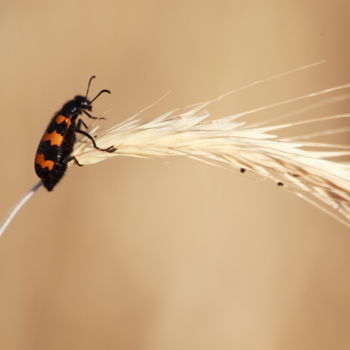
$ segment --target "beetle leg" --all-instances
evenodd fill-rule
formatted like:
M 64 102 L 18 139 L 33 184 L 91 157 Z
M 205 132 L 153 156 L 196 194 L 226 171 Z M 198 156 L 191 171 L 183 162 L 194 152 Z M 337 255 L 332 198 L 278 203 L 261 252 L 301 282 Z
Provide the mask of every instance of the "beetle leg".
M 75 132 L 82 134 L 89 138 L 92 141 L 94 148 L 99 150 L 111 153 L 115 152 L 117 149 L 113 146 L 111 146 L 105 149 L 98 147 L 94 139 L 88 132 L 81 130 L 81 125 L 84 125 L 87 129 L 87 125 L 82 121 L 84 120 L 79 119 L 75 128 Z
M 93 116 L 85 110 L 83 108 L 82 112 L 87 116 L 92 119 L 96 120 L 100 120 L 101 119 L 106 120 L 106 118 L 104 117 L 95 117 Z
M 85 166 L 81 164 L 80 164 L 76 158 L 77 157 L 71 156 L 65 160 L 65 163 L 67 163 L 71 161 L 72 160 L 74 160 L 74 163 L 81 167 Z

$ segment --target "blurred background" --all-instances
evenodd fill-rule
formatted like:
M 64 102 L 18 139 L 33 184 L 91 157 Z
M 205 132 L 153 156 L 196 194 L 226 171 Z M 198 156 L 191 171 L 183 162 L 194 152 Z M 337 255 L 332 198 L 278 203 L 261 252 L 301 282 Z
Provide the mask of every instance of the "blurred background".
M 139 159 L 115 158 L 92 166 L 72 167 L 51 194 L 41 189 L 18 215 L 0 241 L 0 348 L 8 350 L 81 349 L 202 349 L 350 349 L 350 231 L 325 214 L 272 183 L 244 174 L 212 167 L 187 159 Z M 174 108 L 210 99 L 247 83 L 323 59 L 328 61 L 324 65 L 240 92 L 213 106 L 212 113 L 216 116 L 242 111 L 325 88 L 350 82 L 349 1 L 270 0 L 262 1 L 211 0 L 197 1 L 38 1 L 28 2 L 3 0 L 0 5 L 1 75 L 1 147 L 2 171 L 0 211 L 2 218 L 19 197 L 38 181 L 32 167 L 36 147 L 49 120 L 65 101 L 85 91 L 89 75 L 97 75 L 91 94 L 105 87 L 113 91 L 94 104 L 95 114 L 108 112 L 107 127 L 116 124 L 149 104 L 169 90 L 171 94 L 144 115 L 146 120 Z M 350 111 L 350 102 L 342 102 L 311 111 L 309 117 Z M 299 104 L 253 116 L 260 121 L 303 107 Z M 337 143 L 346 142 L 346 134 L 336 137 Z

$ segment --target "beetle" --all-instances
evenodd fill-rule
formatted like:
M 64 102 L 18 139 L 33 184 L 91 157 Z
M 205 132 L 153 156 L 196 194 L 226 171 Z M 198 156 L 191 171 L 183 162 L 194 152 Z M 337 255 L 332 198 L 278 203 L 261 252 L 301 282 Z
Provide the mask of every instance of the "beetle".
M 89 112 L 92 111 L 92 104 L 101 94 L 106 93 L 110 94 L 110 90 L 103 89 L 91 100 L 87 99 L 91 83 L 96 76 L 92 75 L 89 80 L 85 96 L 78 95 L 64 104 L 60 110 L 54 115 L 47 128 L 39 144 L 35 158 L 35 171 L 37 175 L 41 180 L 44 186 L 48 191 L 52 191 L 55 186 L 61 179 L 66 171 L 68 162 L 74 160 L 77 165 L 81 166 L 75 157 L 71 156 L 76 138 L 76 133 L 83 134 L 91 140 L 94 148 L 104 152 L 111 153 L 117 151 L 113 145 L 107 148 L 101 148 L 97 146 L 95 140 L 88 132 L 81 129 L 82 126 L 87 127 L 84 121 L 77 118 L 83 114 L 92 119 L 105 119 L 92 116 Z

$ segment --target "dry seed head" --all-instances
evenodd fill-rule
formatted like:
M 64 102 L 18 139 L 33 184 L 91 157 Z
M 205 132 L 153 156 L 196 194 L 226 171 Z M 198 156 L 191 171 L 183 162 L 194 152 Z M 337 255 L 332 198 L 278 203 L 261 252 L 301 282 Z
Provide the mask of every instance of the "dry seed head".
M 253 124 L 238 119 L 257 112 L 350 88 L 350 84 L 342 85 L 279 102 L 211 121 L 208 120 L 209 114 L 206 109 L 211 104 L 235 92 L 306 69 L 317 66 L 325 61 L 320 61 L 313 64 L 304 66 L 261 80 L 253 82 L 223 95 L 214 100 L 192 106 L 182 113 L 171 111 L 148 122 L 142 122 L 138 117 L 146 108 L 127 120 L 103 132 L 96 126 L 90 129 L 90 133 L 97 133 L 96 140 L 101 148 L 118 148 L 116 153 L 101 152 L 91 147 L 90 140 L 82 138 L 76 142 L 73 154 L 81 164 L 92 164 L 116 156 L 146 157 L 165 156 L 186 156 L 208 164 L 236 168 L 242 173 L 249 171 L 271 179 L 276 182 L 278 186 L 283 187 L 329 214 L 350 228 L 350 163 L 332 160 L 338 157 L 349 156 L 350 146 L 307 141 L 315 137 L 350 132 L 350 127 L 321 130 L 307 134 L 286 138 L 278 138 L 273 132 L 292 128 L 297 125 L 316 124 L 322 121 L 349 118 L 350 113 L 333 115 L 315 119 L 279 124 L 275 122 L 324 105 L 349 99 L 350 94 L 346 94 L 325 98 L 302 109 L 296 110 L 276 118 Z M 28 191 L 12 209 L 0 227 L 0 237 L 21 208 L 42 185 L 41 181 Z
M 298 125 L 318 123 L 325 120 L 349 118 L 350 114 L 339 114 L 308 120 L 277 124 L 268 126 L 264 123 L 250 125 L 242 118 L 253 113 L 298 101 L 350 88 L 349 84 L 312 93 L 226 117 L 209 120 L 208 107 L 226 94 L 215 100 L 195 105 L 183 111 L 171 111 L 144 123 L 139 117 L 133 117 L 105 131 L 101 131 L 96 125 L 89 132 L 96 135 L 96 143 L 103 148 L 114 146 L 118 150 L 114 153 L 101 152 L 91 147 L 91 143 L 84 137 L 77 141 L 73 153 L 80 163 L 84 165 L 97 163 L 112 157 L 124 156 L 135 157 L 156 157 L 185 156 L 212 165 L 219 165 L 236 169 L 241 172 L 249 171 L 272 180 L 278 185 L 287 189 L 333 216 L 350 228 L 350 163 L 333 160 L 338 157 L 350 155 L 350 147 L 309 141 L 311 138 L 322 135 L 350 131 L 348 127 L 333 130 L 322 130 L 311 134 L 279 139 L 274 133 L 279 130 L 286 130 Z M 348 100 L 349 94 L 340 97 Z

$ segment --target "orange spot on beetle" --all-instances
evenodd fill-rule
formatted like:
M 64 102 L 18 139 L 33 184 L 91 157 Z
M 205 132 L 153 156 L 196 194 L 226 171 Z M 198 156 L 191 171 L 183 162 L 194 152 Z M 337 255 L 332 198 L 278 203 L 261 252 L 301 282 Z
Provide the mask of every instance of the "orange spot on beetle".
M 45 168 L 47 167 L 50 170 L 52 170 L 54 166 L 54 161 L 50 160 L 45 160 L 44 155 L 42 154 L 37 153 L 35 159 L 35 163 L 39 165 L 40 165 L 40 167 L 44 169 Z
M 64 138 L 64 136 L 60 134 L 55 131 L 50 132 L 52 133 L 45 133 L 42 139 L 42 141 L 50 141 L 50 145 L 52 146 L 54 145 L 61 146 Z
M 66 122 L 68 129 L 71 124 L 71 120 L 67 117 L 63 115 L 57 115 L 55 119 L 56 123 L 59 124 L 64 123 L 62 122 Z

